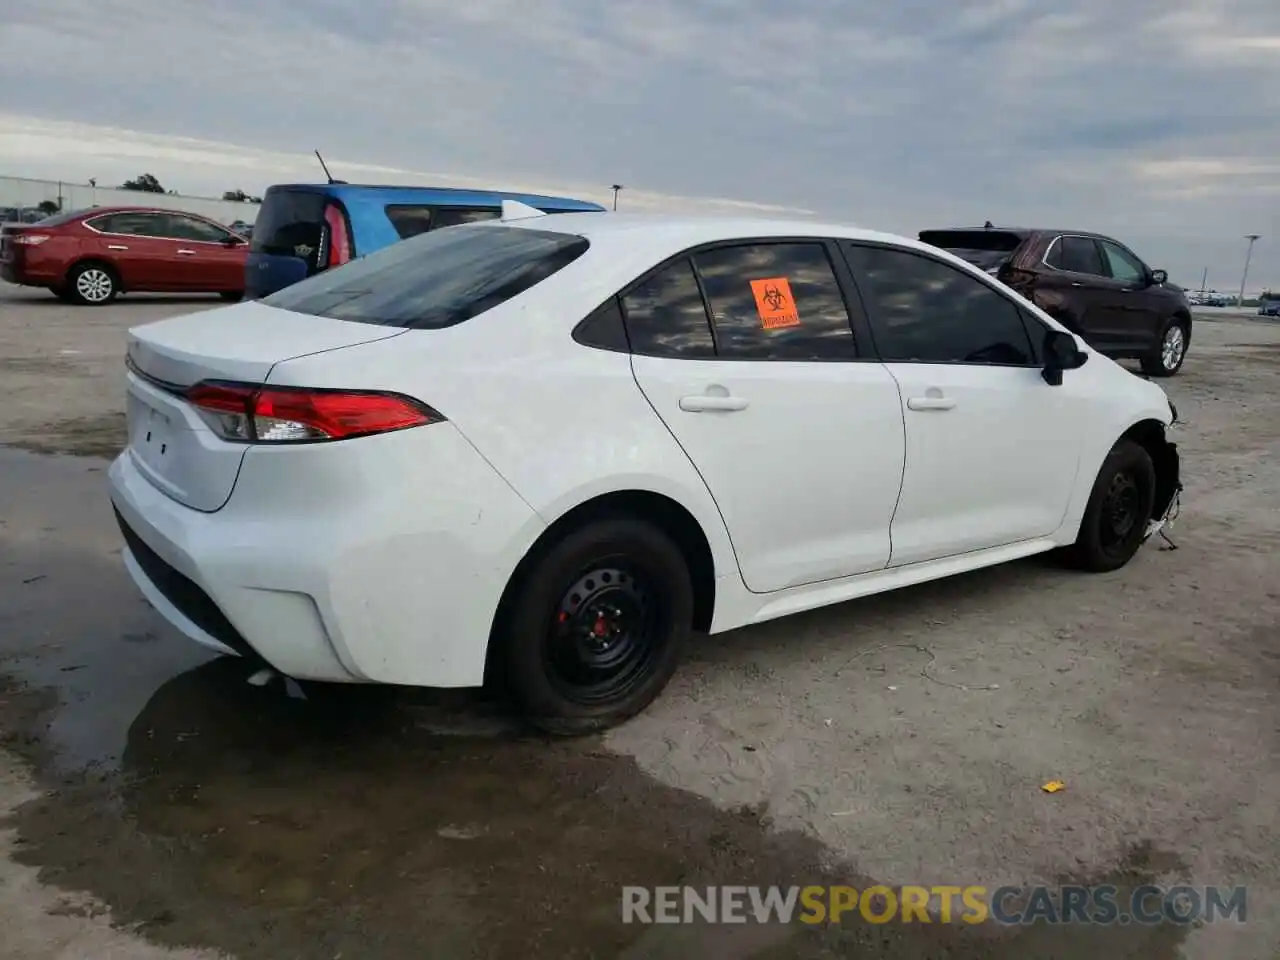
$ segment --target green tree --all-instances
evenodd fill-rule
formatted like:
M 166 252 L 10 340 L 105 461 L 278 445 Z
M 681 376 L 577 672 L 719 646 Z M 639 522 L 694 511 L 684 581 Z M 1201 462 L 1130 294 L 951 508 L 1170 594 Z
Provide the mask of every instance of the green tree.
M 60 212 L 60 205 L 57 201 L 49 200 L 44 200 L 37 205 L 37 209 L 46 215 L 49 216 Z
M 165 189 L 154 175 L 149 173 L 145 173 L 134 179 L 127 180 L 121 185 L 121 189 L 160 194 L 166 193 Z

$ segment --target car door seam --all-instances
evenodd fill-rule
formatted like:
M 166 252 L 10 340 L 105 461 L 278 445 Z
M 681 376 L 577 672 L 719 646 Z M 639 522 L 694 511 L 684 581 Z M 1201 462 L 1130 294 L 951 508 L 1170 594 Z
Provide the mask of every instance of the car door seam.
M 884 569 L 892 567 L 894 550 L 893 535 L 894 524 L 904 491 L 909 449 L 906 402 L 901 382 L 898 378 L 889 364 L 881 362 L 881 366 L 890 376 L 898 393 L 900 420 L 902 424 L 902 467 L 899 480 L 899 488 L 888 524 L 889 554 Z
M 661 415 L 640 383 L 635 367 L 635 355 L 631 354 L 628 358 L 631 375 L 637 391 L 662 427 L 674 441 L 698 477 L 716 509 L 739 571 L 739 576 L 744 588 L 750 593 L 757 595 L 765 595 L 773 591 L 756 591 L 751 588 L 747 581 L 738 550 L 733 541 L 733 534 L 713 490 L 691 455 L 672 428 Z

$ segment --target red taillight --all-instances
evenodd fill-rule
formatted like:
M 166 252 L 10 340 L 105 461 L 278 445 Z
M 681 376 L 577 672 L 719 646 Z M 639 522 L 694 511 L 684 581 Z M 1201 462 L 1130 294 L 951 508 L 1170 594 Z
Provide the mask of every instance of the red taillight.
M 439 413 L 410 397 L 389 393 L 284 387 L 266 387 L 206 380 L 186 390 L 186 398 L 221 437 L 226 440 L 257 443 L 285 443 L 331 441 L 382 433 L 438 422 L 444 419 Z
M 331 203 L 326 206 L 325 213 L 325 222 L 327 227 L 329 239 L 328 248 L 328 266 L 333 267 L 348 262 L 351 258 L 351 245 L 345 217 L 337 205 Z

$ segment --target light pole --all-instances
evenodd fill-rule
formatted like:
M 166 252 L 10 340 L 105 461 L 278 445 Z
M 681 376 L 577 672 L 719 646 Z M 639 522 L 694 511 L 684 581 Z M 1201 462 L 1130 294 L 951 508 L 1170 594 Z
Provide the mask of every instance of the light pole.
M 611 188 L 613 192 L 613 209 L 616 213 L 618 201 L 618 193 L 625 187 L 620 184 L 613 184 Z
M 1245 288 L 1252 251 L 1254 244 L 1261 235 L 1251 234 L 1244 237 L 1249 241 L 1238 301 L 1237 306 L 1242 308 L 1245 294 Z

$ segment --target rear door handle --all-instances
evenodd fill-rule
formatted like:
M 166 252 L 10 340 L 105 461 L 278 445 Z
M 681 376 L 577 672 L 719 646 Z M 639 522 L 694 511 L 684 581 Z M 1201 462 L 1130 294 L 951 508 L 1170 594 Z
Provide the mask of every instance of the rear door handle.
M 1078 288 L 1086 286 L 1085 284 L 1077 281 L 1078 282 L 1072 282 L 1070 286 Z
M 195 251 L 188 249 L 178 249 L 176 254 L 183 255 L 195 256 Z
M 943 411 L 952 409 L 957 405 L 954 398 L 926 396 L 909 398 L 907 404 L 909 409 L 917 411 Z
M 108 244 L 107 249 L 111 250 L 122 251 L 128 251 L 129 247 L 124 245 L 112 244 Z
M 705 394 L 682 396 L 679 401 L 679 406 L 682 411 L 689 412 L 734 412 L 744 410 L 750 405 L 745 398 L 732 396 L 721 396 Z

